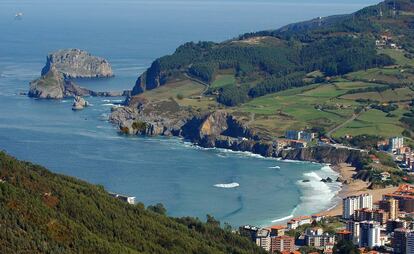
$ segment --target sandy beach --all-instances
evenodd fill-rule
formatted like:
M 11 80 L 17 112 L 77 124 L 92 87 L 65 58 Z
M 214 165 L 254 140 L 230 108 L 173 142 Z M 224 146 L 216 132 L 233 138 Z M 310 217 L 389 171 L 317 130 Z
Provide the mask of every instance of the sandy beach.
M 355 195 L 359 195 L 365 193 L 370 193 L 373 197 L 373 203 L 377 202 L 381 200 L 383 194 L 394 192 L 398 187 L 392 187 L 381 189 L 372 190 L 368 189 L 369 183 L 361 180 L 355 180 L 351 178 L 355 172 L 355 168 L 346 164 L 342 164 L 332 169 L 338 172 L 343 180 L 349 182 L 349 184 L 344 184 L 340 192 L 339 191 L 339 196 L 341 199 L 348 196 Z M 333 208 L 327 211 L 321 213 L 330 216 L 342 216 L 342 202 L 339 202 L 339 204 Z

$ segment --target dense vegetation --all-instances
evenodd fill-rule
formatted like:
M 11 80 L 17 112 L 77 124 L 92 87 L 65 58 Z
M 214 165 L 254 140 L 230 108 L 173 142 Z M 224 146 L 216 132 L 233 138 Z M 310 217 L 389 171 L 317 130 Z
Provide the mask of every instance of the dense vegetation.
M 208 223 L 203 223 L 197 219 L 191 218 L 173 219 L 165 216 L 165 209 L 159 204 L 145 209 L 144 204 L 130 205 L 109 196 L 103 187 L 89 184 L 70 177 L 54 174 L 39 166 L 17 160 L 0 151 L 0 253 L 157 253 L 263 253 L 247 239 L 241 237 L 219 227 L 219 223 L 210 216 Z
M 395 12 L 393 1 L 387 0 L 377 5 L 368 7 L 353 14 L 319 18 L 313 20 L 290 25 L 277 30 L 263 31 L 243 35 L 236 39 L 218 43 L 211 42 L 187 43 L 181 46 L 171 55 L 158 58 L 137 83 L 142 89 L 134 90 L 138 93 L 148 89 L 152 89 L 169 82 L 182 79 L 186 74 L 206 83 L 213 83 L 218 73 L 232 71 L 237 79 L 235 87 L 224 87 L 217 90 L 217 98 L 219 102 L 229 106 L 233 106 L 253 98 L 295 87 L 305 86 L 315 81 L 305 79 L 306 74 L 315 71 L 321 71 L 325 77 L 341 75 L 361 70 L 392 65 L 396 62 L 387 55 L 379 53 L 374 42 L 384 34 L 391 35 L 394 41 L 404 48 L 407 56 L 411 56 L 414 51 L 414 34 L 412 30 L 414 26 L 414 17 L 405 13 L 410 13 L 414 10 L 412 0 L 398 0 L 395 4 Z M 361 88 L 373 91 L 384 91 L 390 88 L 379 87 Z M 364 91 L 356 88 L 352 93 L 359 93 Z

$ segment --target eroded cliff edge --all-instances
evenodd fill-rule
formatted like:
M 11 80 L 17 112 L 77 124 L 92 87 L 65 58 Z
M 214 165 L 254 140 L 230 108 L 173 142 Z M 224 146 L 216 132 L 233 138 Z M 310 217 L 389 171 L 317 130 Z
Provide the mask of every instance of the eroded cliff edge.
M 261 155 L 265 157 L 272 157 L 293 160 L 308 161 L 333 164 L 348 163 L 360 169 L 361 163 L 367 155 L 358 150 L 343 148 L 339 148 L 332 146 L 316 146 L 307 148 L 295 149 L 278 149 L 274 141 L 270 140 L 264 139 L 247 127 L 233 116 L 225 111 L 201 112 L 188 108 L 180 107 L 174 99 L 169 99 L 158 102 L 153 102 L 149 101 L 142 96 L 134 96 L 127 106 L 113 109 L 110 117 L 110 121 L 118 126 L 121 132 L 129 135 L 162 136 L 174 136 L 181 137 L 199 146 L 207 148 L 218 148 L 229 149 L 235 151 L 243 151 Z

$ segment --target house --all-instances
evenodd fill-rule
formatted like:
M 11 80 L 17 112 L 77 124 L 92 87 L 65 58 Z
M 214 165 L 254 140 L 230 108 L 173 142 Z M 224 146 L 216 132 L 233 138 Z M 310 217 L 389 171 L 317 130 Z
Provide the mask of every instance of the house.
M 382 172 L 381 174 L 380 172 L 381 178 L 382 181 L 386 181 L 390 179 L 391 175 L 389 172 Z
M 135 197 L 129 196 L 124 195 L 115 193 L 109 193 L 109 195 L 125 202 L 129 204 L 134 205 L 135 203 Z
M 320 213 L 319 214 L 315 214 L 311 216 L 313 221 L 319 222 L 325 218 L 326 216 L 324 214 Z
M 283 236 L 287 227 L 283 225 L 274 225 L 276 226 L 272 226 L 268 228 L 270 231 L 271 232 L 271 236 Z
M 311 224 L 312 223 L 312 219 L 311 216 L 303 216 L 295 218 L 294 218 L 289 221 L 288 220 L 287 227 L 290 230 L 295 229 L 300 226 L 303 225 L 307 224 Z

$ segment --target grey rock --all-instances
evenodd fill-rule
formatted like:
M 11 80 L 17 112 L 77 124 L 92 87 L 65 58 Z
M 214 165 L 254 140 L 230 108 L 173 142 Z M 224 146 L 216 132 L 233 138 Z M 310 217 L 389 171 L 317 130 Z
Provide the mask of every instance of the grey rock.
M 47 56 L 46 64 L 42 70 L 41 75 L 46 75 L 53 67 L 63 74 L 64 78 L 96 78 L 109 77 L 113 76 L 113 72 L 109 63 L 106 59 L 99 57 L 93 56 L 89 53 L 83 50 L 77 49 L 63 49 L 55 52 L 51 53 Z
M 89 104 L 85 99 L 79 96 L 76 96 L 73 103 L 72 108 L 72 110 L 77 111 L 77 110 L 81 110 L 88 106 Z

